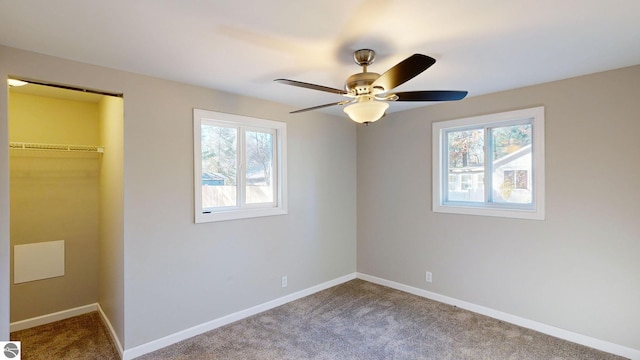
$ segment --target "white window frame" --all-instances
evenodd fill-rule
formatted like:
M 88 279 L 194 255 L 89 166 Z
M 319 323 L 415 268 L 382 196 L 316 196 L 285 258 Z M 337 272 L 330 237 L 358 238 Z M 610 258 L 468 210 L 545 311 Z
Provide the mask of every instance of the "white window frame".
M 194 137 L 194 186 L 195 222 L 200 223 L 231 220 L 287 214 L 287 168 L 286 123 L 282 122 L 199 109 L 193 109 Z M 274 189 L 274 199 L 273 203 L 248 204 L 238 203 L 237 206 L 207 209 L 203 209 L 202 204 L 202 135 L 201 130 L 203 124 L 217 125 L 234 127 L 244 130 L 251 130 L 270 131 L 274 136 L 274 143 L 275 163 L 273 167 Z M 244 169 L 244 147 L 239 147 L 240 168 Z M 237 186 L 239 192 L 243 192 L 245 176 L 239 176 L 240 181 Z M 244 170 L 239 173 L 244 175 Z
M 545 165 L 544 142 L 544 106 L 453 120 L 432 123 L 432 162 L 433 166 L 432 179 L 433 183 L 432 192 L 432 206 L 434 212 L 444 213 L 491 216 L 538 220 L 545 220 Z M 531 177 L 533 189 L 533 204 L 526 206 L 518 204 L 508 204 L 488 201 L 471 203 L 459 201 L 445 201 L 448 182 L 447 159 L 442 158 L 448 153 L 444 147 L 446 143 L 445 135 L 447 131 L 484 126 L 494 127 L 505 126 L 519 123 L 530 119 L 532 126 L 532 173 Z M 485 176 L 489 171 L 493 171 L 491 164 L 485 161 Z M 485 180 L 485 194 L 491 185 Z

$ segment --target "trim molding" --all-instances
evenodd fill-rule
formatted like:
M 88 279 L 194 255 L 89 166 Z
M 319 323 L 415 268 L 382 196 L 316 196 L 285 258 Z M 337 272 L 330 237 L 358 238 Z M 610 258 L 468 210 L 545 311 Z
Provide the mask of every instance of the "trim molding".
M 103 321 L 106 325 L 109 331 L 109 335 L 110 335 L 115 345 L 121 359 L 123 356 L 123 348 L 112 325 L 99 303 L 97 305 L 98 311 Z
M 531 320 L 478 305 L 407 285 L 358 272 L 356 275 L 357 278 L 429 299 L 454 306 L 496 319 L 530 329 L 558 338 L 617 355 L 632 359 L 640 360 L 640 350 L 627 347 L 566 330 Z
M 287 295 L 253 307 L 230 314 L 166 336 L 138 346 L 125 350 L 123 354 L 123 360 L 129 360 L 165 347 L 231 323 L 285 304 L 351 280 L 356 278 L 356 272 L 306 289 Z
M 38 326 L 84 314 L 95 311 L 99 309 L 98 303 L 95 303 L 86 305 L 45 315 L 10 323 L 10 332 L 13 332 L 26 329 L 33 327 Z

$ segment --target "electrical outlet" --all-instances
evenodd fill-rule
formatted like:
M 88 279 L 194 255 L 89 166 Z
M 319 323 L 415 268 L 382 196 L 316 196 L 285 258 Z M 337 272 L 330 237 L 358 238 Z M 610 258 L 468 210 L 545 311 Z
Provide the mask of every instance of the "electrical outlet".
M 426 282 L 427 282 L 431 283 L 432 281 L 432 273 L 428 271 L 426 273 Z
M 288 283 L 288 281 L 287 276 L 283 276 L 281 280 L 281 287 L 283 288 L 287 287 Z

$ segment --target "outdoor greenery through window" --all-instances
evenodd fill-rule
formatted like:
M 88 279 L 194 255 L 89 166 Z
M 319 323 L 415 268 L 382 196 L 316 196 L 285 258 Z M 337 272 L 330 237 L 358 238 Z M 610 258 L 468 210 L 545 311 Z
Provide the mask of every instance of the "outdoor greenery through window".
M 273 215 L 286 213 L 286 205 L 284 169 L 286 162 L 286 123 L 194 109 L 194 144 L 196 200 L 196 222 L 227 220 L 250 217 Z
M 544 109 L 541 107 L 530 109 L 443 122 L 433 123 L 434 149 L 434 211 L 479 215 L 502 216 L 535 219 L 544 219 Z

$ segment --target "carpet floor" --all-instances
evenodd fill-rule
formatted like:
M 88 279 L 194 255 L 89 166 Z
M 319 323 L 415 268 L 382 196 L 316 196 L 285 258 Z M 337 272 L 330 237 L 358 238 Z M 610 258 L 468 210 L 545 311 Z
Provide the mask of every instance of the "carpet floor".
M 11 333 L 9 338 L 13 341 L 21 341 L 22 360 L 80 359 L 85 360 L 115 360 L 120 358 L 112 339 L 98 312 L 92 312 L 86 314 L 55 322 Z
M 169 359 L 307 359 L 346 360 L 435 359 L 439 360 L 484 359 L 498 360 L 503 359 L 525 360 L 530 359 L 568 359 L 593 360 L 623 359 L 616 356 L 444 304 L 360 280 L 353 280 L 290 303 L 205 333 L 140 357 L 139 360 Z

